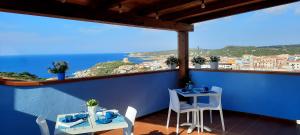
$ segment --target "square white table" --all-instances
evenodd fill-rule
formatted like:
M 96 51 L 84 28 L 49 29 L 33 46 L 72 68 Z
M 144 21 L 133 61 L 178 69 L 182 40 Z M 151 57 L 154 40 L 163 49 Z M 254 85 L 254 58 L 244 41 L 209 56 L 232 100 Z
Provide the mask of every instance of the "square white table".
M 91 121 L 90 117 L 89 116 L 85 122 L 84 122 L 69 128 L 60 125 L 60 120 L 66 116 L 67 115 L 75 115 L 76 113 L 72 114 L 66 114 L 58 115 L 57 117 L 54 134 L 57 135 L 75 134 L 92 133 L 100 131 L 110 130 L 115 129 L 127 128 L 128 126 L 124 116 L 120 115 L 120 114 L 109 123 L 107 124 L 101 124 L 94 122 L 96 121 Z
M 219 93 L 211 92 L 206 92 L 204 93 L 200 92 L 200 89 L 202 88 L 192 88 L 194 89 L 190 92 L 182 92 L 182 89 L 176 89 L 176 92 L 180 95 L 184 97 L 193 97 L 193 104 L 194 108 L 197 108 L 197 98 L 203 96 L 201 97 L 214 96 L 218 94 Z M 192 117 L 193 115 L 192 123 L 184 123 L 184 125 L 191 125 L 188 129 L 188 133 L 190 133 L 195 129 L 193 128 L 200 127 L 199 123 L 197 123 L 197 117 L 195 112 L 194 111 Z M 204 125 L 204 129 L 207 131 L 211 132 L 211 129 L 209 127 L 205 126 Z M 198 91 L 195 91 L 196 90 Z

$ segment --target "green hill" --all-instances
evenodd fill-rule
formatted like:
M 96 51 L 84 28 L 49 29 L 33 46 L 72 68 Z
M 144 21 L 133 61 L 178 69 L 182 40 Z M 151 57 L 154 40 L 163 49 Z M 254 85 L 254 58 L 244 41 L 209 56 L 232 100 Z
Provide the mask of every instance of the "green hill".
M 45 80 L 45 78 L 40 78 L 37 76 L 28 72 L 17 73 L 13 72 L 0 72 L 0 78 L 3 77 L 1 78 L 12 79 L 17 80 L 32 81 L 38 81 Z
M 284 45 L 266 46 L 262 46 L 258 47 L 254 46 L 232 46 L 234 45 L 223 47 L 225 48 L 217 49 L 201 49 L 191 48 L 190 51 L 190 55 L 198 55 L 196 54 L 207 56 L 213 55 L 222 56 L 236 57 L 240 57 L 245 54 L 253 55 L 258 56 L 278 55 L 281 54 L 288 54 L 292 55 L 296 54 L 300 54 L 300 44 L 296 44 L 298 45 Z M 167 51 L 147 52 L 139 53 L 142 54 L 144 56 L 149 56 L 168 55 L 172 54 L 176 55 L 178 51 L 174 50 L 169 50 Z
M 210 50 L 206 50 L 205 54 L 208 55 L 231 56 L 232 57 L 240 57 L 244 54 L 248 54 L 258 56 L 278 55 L 283 54 L 289 54 L 293 55 L 296 54 L 300 54 L 300 45 L 279 45 L 277 46 L 264 46 L 260 47 L 250 46 L 228 46 L 224 48 L 220 49 Z

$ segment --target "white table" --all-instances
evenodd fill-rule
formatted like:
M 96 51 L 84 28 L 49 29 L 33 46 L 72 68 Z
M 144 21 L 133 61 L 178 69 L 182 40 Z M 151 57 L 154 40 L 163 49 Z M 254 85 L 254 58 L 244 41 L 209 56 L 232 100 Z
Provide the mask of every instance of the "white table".
M 194 108 L 197 108 L 197 98 L 202 96 L 203 97 L 210 96 L 214 96 L 218 94 L 216 93 L 210 93 L 212 92 L 207 93 L 195 92 L 197 91 L 189 92 L 185 92 L 187 93 L 180 91 L 183 89 L 176 89 L 176 92 L 180 95 L 184 97 L 193 97 L 193 104 Z M 200 125 L 201 124 L 197 123 L 197 117 L 195 112 L 193 112 L 192 118 L 193 116 L 192 123 L 185 123 L 182 125 L 190 125 L 190 127 L 189 127 L 187 132 L 190 133 L 197 127 L 200 127 Z M 204 125 L 204 129 L 207 131 L 211 132 L 211 129 L 209 127 L 205 126 Z M 200 88 L 194 88 L 194 90 L 197 89 L 202 89 Z M 202 119 L 201 117 L 200 119 Z
M 57 117 L 54 134 L 57 135 L 75 134 L 92 133 L 100 131 L 110 130 L 114 129 L 127 128 L 128 126 L 127 122 L 125 121 L 125 117 L 121 115 L 117 115 L 119 116 L 115 118 L 110 123 L 106 124 L 101 124 L 94 122 L 96 121 L 91 121 L 90 117 L 84 122 L 69 128 L 61 126 L 60 121 L 60 119 L 65 117 L 67 115 L 72 115 L 77 114 L 75 113 L 73 114 L 66 114 L 58 115 Z

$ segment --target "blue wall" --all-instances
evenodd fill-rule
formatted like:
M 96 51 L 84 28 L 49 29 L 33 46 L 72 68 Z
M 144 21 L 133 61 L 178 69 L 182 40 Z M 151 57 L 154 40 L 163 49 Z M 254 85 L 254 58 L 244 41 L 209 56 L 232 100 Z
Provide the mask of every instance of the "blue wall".
M 300 76 L 293 75 L 273 74 L 260 74 L 248 73 L 226 72 L 220 72 L 190 71 L 191 78 L 197 87 L 203 86 L 210 86 L 214 85 L 219 86 L 223 88 L 222 103 L 224 109 L 242 112 L 244 112 L 262 115 L 286 119 L 293 120 L 300 120 Z
M 36 116 L 41 115 L 47 118 L 50 130 L 53 134 L 56 117 L 59 114 L 79 112 L 85 109 L 84 105 L 86 100 L 90 98 L 95 98 L 100 101 L 100 106 L 105 107 L 110 109 L 114 108 L 120 110 L 121 113 L 124 113 L 128 105 L 135 107 L 138 111 L 138 116 L 141 116 L 167 108 L 169 103 L 168 88 L 176 88 L 178 79 L 176 70 L 171 72 L 164 72 L 149 74 L 137 75 L 107 79 L 69 83 L 35 87 L 13 87 L 0 85 L 0 102 L 1 122 L 6 122 L 1 124 L 0 135 L 13 134 L 21 134 L 28 135 L 39 134 L 39 129 L 35 122 Z

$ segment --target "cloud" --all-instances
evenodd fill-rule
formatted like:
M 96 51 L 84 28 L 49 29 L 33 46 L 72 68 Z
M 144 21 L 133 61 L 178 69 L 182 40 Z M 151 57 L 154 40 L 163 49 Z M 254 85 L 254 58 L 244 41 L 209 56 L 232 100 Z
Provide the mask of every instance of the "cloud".
M 118 29 L 122 28 L 122 26 L 112 25 L 98 25 L 100 26 L 92 27 L 82 27 L 78 29 L 79 32 L 83 34 L 97 34 L 112 30 Z
M 202 28 L 202 29 L 210 25 L 215 23 L 219 23 L 222 22 L 220 23 L 228 22 L 232 21 L 234 18 L 234 16 L 228 16 L 224 17 L 215 19 L 202 22 L 196 23 L 194 25 L 194 29 L 197 29 Z
M 300 2 L 296 4 L 295 3 L 294 10 L 294 11 L 296 15 L 300 15 Z
M 20 29 L 21 27 L 20 26 L 10 22 L 6 22 L 2 20 L 0 20 L 0 28 L 3 29 Z
M 54 36 L 50 36 L 42 35 L 37 33 L 31 32 L 0 32 L 0 46 L 4 46 L 8 44 L 12 46 L 29 45 L 41 45 L 53 43 L 53 45 L 58 44 L 68 39 L 64 37 Z
M 263 10 L 264 13 L 271 14 L 278 14 L 276 15 L 284 13 L 290 6 L 291 5 L 280 5 L 282 6 L 278 6 L 269 8 Z
M 163 30 L 156 29 L 148 28 L 141 28 L 142 32 L 149 33 L 155 33 L 165 31 Z
M 300 8 L 299 8 L 295 10 L 295 14 L 298 15 L 300 15 Z

